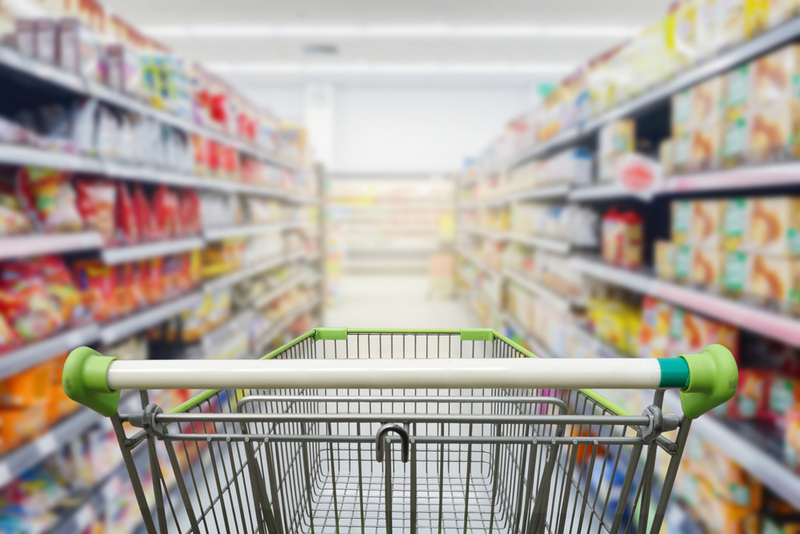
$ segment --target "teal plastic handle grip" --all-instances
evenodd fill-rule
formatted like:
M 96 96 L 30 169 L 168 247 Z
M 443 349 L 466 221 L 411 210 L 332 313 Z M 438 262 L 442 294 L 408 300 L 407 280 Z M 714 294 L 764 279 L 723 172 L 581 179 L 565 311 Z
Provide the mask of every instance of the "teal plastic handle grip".
M 681 404 L 684 414 L 691 419 L 695 419 L 729 400 L 735 395 L 738 385 L 738 368 L 732 353 L 722 345 L 715 344 L 708 346 L 699 353 L 679 356 L 689 365 L 689 380 L 687 386 L 680 391 Z

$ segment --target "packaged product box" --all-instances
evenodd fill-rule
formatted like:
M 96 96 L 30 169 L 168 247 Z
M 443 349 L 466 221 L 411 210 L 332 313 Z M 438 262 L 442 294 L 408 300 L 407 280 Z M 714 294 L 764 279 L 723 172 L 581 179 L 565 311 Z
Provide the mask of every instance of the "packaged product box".
M 800 522 L 794 520 L 782 521 L 768 517 L 765 517 L 761 526 L 761 534 L 800 534 Z
M 675 277 L 675 247 L 672 242 L 665 240 L 659 240 L 655 242 L 654 251 L 656 276 L 660 279 L 667 280 L 673 280 Z
M 709 485 L 714 493 L 720 498 L 731 503 L 756 511 L 761 509 L 763 502 L 763 489 L 762 484 L 748 473 L 737 463 L 724 454 L 710 441 L 702 439 L 688 441 L 685 453 L 689 461 L 685 467 L 701 480 Z
M 722 121 L 716 120 L 695 131 L 690 134 L 689 158 L 686 167 L 690 171 L 706 170 L 717 167 L 720 157 L 720 152 L 724 141 L 725 127 Z
M 717 288 L 722 286 L 723 278 L 724 252 L 716 248 L 706 248 L 694 247 L 691 263 L 691 269 L 690 282 L 708 288 Z
M 669 176 L 677 174 L 674 153 L 674 148 L 675 144 L 672 138 L 667 138 L 659 144 L 659 158 L 664 176 Z
M 724 94 L 725 84 L 722 77 L 717 76 L 695 86 L 691 92 L 692 96 L 691 101 L 690 120 L 693 126 L 689 129 L 695 130 L 699 128 L 703 128 L 712 123 L 720 121 L 723 117 L 725 106 Z
M 673 246 L 674 272 L 674 280 L 681 283 L 688 283 L 691 279 L 693 271 L 694 250 L 691 245 L 683 244 Z
M 37 19 L 34 24 L 35 28 L 35 37 L 36 41 L 35 50 L 35 57 L 40 61 L 52 65 L 57 64 L 57 41 L 58 29 L 57 22 L 53 19 Z
M 689 230 L 686 238 L 686 242 L 699 247 L 712 248 L 721 248 L 721 241 L 723 221 L 725 205 L 724 201 L 717 199 L 709 199 L 707 200 L 701 200 L 687 201 L 691 210 L 691 214 L 689 218 Z
M 725 200 L 724 209 L 724 215 L 722 227 L 722 244 L 724 249 L 730 251 L 736 251 L 741 249 L 744 242 L 747 231 L 748 220 L 749 202 L 747 198 L 730 198 Z
M 34 407 L 12 408 L 0 408 L 0 421 L 2 421 L 2 425 L 0 425 L 0 454 L 7 452 L 28 441 L 34 437 L 39 435 L 45 431 L 46 427 L 45 415 L 39 406 Z
M 766 107 L 778 103 L 786 103 L 796 97 L 798 82 L 797 78 L 800 73 L 800 45 L 793 44 L 756 59 L 752 64 L 752 91 L 751 106 L 758 108 Z
M 642 317 L 639 335 L 639 357 L 648 358 L 659 358 L 670 357 L 670 328 L 673 306 L 661 300 L 648 296 L 643 299 L 642 306 Z
M 697 10 L 697 3 L 693 1 L 678 3 L 668 16 L 669 21 L 668 26 L 671 33 L 671 42 L 676 58 L 680 65 L 685 66 L 689 66 L 697 60 L 699 53 L 698 47 Z
M 772 27 L 776 26 L 796 16 L 800 11 L 800 0 L 769 0 L 768 25 Z
M 717 0 L 717 45 L 720 50 L 729 48 L 744 41 L 747 37 L 746 4 L 749 0 Z
M 782 428 L 785 428 L 786 422 L 786 417 L 789 411 L 796 406 L 800 406 L 800 380 L 780 374 L 776 374 L 772 378 L 769 391 L 768 404 L 768 413 L 770 422 Z
M 737 328 L 727 324 L 718 322 L 684 310 L 679 308 L 674 308 L 670 318 L 670 324 L 671 350 L 673 355 L 688 354 L 696 354 L 710 344 L 721 344 L 730 350 L 734 357 L 738 360 L 739 350 L 739 332 Z
M 750 111 L 750 117 L 746 120 L 747 124 L 746 142 L 747 146 L 745 157 L 746 161 L 761 163 L 766 162 L 779 161 L 800 156 L 800 141 L 797 136 L 800 117 L 800 100 L 793 100 L 786 103 L 775 103 L 769 106 L 755 108 Z
M 707 58 L 715 54 L 718 46 L 718 9 L 717 4 L 718 0 L 695 0 L 697 24 L 696 27 L 697 35 L 696 40 L 699 59 Z
M 794 309 L 800 308 L 800 258 L 788 258 L 759 255 L 752 255 L 749 267 L 749 273 L 747 291 L 751 295 L 769 302 L 777 302 Z
M 693 205 L 694 201 L 690 200 L 675 200 L 670 203 L 671 213 L 671 241 L 675 244 L 684 244 L 689 242 L 689 238 L 692 227 L 692 217 L 694 213 Z
M 744 117 L 752 101 L 754 70 L 752 64 L 748 63 L 731 70 L 722 76 L 722 93 L 724 116 L 725 120 L 732 121 Z
M 729 407 L 729 416 L 744 420 L 767 419 L 769 412 L 768 404 L 769 398 L 770 384 L 773 372 L 759 369 L 740 369 L 739 374 L 739 383 L 737 392 Z
M 628 119 L 624 119 L 611 122 L 602 127 L 599 134 L 598 161 L 598 182 L 614 182 L 617 178 L 617 165 L 622 156 L 635 150 L 635 121 Z
M 722 280 L 721 285 L 725 293 L 733 297 L 738 297 L 749 292 L 749 282 L 750 256 L 747 252 L 732 251 L 724 252 Z
M 791 408 L 786 412 L 785 417 L 784 444 L 784 458 L 789 465 L 797 472 L 800 468 L 800 406 L 796 406 Z
M 31 58 L 36 58 L 36 21 L 32 19 L 16 19 L 14 40 L 16 48 L 21 55 Z
M 671 128 L 672 136 L 678 136 L 692 131 L 694 126 L 692 114 L 693 108 L 693 97 L 694 87 L 677 92 L 672 96 L 671 111 Z
M 58 34 L 58 62 L 60 67 L 91 81 L 101 81 L 102 70 L 101 65 L 102 50 L 100 38 L 77 18 L 64 18 L 59 21 Z
M 750 199 L 747 203 L 747 218 L 745 235 L 741 248 L 747 250 L 765 254 L 787 256 L 800 254 L 800 197 L 778 196 L 780 197 L 763 197 Z
M 695 509 L 703 511 L 698 517 L 708 531 L 717 534 L 750 534 L 757 533 L 760 520 L 759 511 L 721 499 L 710 484 L 701 482 L 698 503 Z
M 694 133 L 689 132 L 678 135 L 672 139 L 672 157 L 673 171 L 678 174 L 686 172 L 692 168 L 693 162 L 692 156 Z
M 105 51 L 106 65 L 106 82 L 112 88 L 118 91 L 133 95 L 138 95 L 143 94 L 143 84 L 141 76 L 140 59 L 138 55 L 132 48 L 118 44 L 114 44 L 106 47 Z
M 745 25 L 746 39 L 751 39 L 768 28 L 769 24 L 770 0 L 744 0 L 745 12 Z
M 734 119 L 727 119 L 723 125 L 722 140 L 718 158 L 719 164 L 723 167 L 734 167 L 739 166 L 747 161 L 750 150 L 750 141 L 749 136 L 752 132 L 749 117 L 742 116 Z
M 54 370 L 50 362 L 45 362 L 0 381 L 0 406 L 7 407 L 21 407 L 40 406 L 48 402 L 51 391 L 52 377 Z

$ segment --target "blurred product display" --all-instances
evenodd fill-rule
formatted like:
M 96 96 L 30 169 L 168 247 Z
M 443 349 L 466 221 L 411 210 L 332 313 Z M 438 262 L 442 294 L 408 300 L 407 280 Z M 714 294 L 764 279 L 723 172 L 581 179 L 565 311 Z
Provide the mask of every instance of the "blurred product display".
M 47 2 L 51 18 L 15 16 L 13 3 L 0 2 L 0 66 L 4 95 L 17 107 L 0 109 L 0 533 L 132 533 L 141 527 L 141 518 L 109 421 L 69 400 L 62 391 L 61 372 L 67 351 L 85 344 L 120 359 L 258 357 L 322 320 L 321 170 L 313 165 L 303 133 L 256 106 L 199 65 L 184 61 L 95 2 Z M 174 406 L 189 398 L 191 391 L 151 392 L 151 398 Z M 137 458 L 142 476 L 152 491 L 146 458 Z
M 797 432 L 800 409 L 800 307 L 797 138 L 796 81 L 800 73 L 798 46 L 792 43 L 800 33 L 797 2 L 711 2 L 699 0 L 678 3 L 667 16 L 623 45 L 596 58 L 556 86 L 540 105 L 513 121 L 481 157 L 467 165 L 458 181 L 457 282 L 462 297 L 484 326 L 497 328 L 542 357 L 573 358 L 601 357 L 672 358 L 715 342 L 730 348 L 741 366 L 737 397 L 694 425 L 672 496 L 673 510 L 667 517 L 666 532 L 755 533 L 796 532 L 800 497 Z M 636 414 L 651 402 L 652 392 L 608 391 L 601 393 Z M 668 395 L 666 407 L 678 406 Z

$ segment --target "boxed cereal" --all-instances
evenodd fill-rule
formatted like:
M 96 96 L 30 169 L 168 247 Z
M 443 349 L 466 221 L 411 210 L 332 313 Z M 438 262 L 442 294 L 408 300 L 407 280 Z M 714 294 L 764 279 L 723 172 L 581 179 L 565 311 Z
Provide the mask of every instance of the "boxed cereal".
M 779 196 L 781 197 L 765 197 L 749 199 L 747 203 L 745 235 L 741 247 L 745 250 L 766 254 L 786 256 L 800 254 L 800 197 Z

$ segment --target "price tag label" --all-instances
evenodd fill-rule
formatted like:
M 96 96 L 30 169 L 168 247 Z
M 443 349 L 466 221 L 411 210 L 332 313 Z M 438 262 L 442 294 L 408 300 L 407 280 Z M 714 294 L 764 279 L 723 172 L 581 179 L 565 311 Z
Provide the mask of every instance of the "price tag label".
M 55 437 L 52 433 L 48 433 L 43 436 L 37 440 L 36 445 L 36 449 L 40 456 L 45 457 L 56 451 L 58 449 L 59 445 Z

